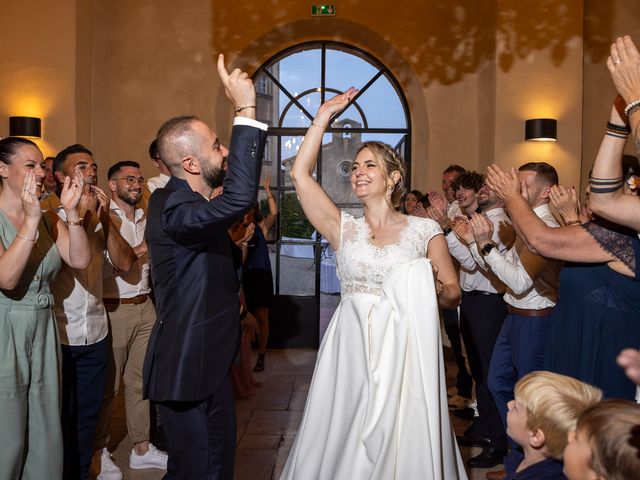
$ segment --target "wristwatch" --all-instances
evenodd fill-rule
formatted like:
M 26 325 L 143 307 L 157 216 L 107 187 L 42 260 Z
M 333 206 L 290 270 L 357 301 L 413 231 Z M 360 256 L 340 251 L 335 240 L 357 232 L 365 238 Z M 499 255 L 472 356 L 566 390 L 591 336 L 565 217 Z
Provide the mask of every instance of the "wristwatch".
M 493 243 L 487 243 L 482 247 L 480 251 L 483 256 L 487 256 L 492 250 L 495 246 Z

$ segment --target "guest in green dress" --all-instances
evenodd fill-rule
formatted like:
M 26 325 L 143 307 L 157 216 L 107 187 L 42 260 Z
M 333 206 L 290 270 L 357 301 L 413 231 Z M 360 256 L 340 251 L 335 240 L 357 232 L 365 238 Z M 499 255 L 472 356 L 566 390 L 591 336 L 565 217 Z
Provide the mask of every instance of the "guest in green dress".
M 60 419 L 60 399 L 59 346 L 50 285 L 61 266 L 61 260 L 78 269 L 86 268 L 90 260 L 89 246 L 82 222 L 76 211 L 84 185 L 83 176 L 78 172 L 66 181 L 60 199 L 67 216 L 66 224 L 53 212 L 42 212 L 39 197 L 45 175 L 43 156 L 35 143 L 17 136 L 0 140 L 0 428 L 0 479 L 60 479 L 62 475 L 62 441 Z

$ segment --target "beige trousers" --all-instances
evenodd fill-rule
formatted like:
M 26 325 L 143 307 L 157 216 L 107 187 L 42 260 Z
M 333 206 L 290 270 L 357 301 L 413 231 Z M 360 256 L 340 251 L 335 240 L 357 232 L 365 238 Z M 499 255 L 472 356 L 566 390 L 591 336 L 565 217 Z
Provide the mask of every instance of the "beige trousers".
M 107 445 L 109 438 L 111 418 L 113 410 L 113 402 L 121 387 L 121 378 L 124 389 L 124 394 L 126 421 L 129 438 L 134 444 L 149 440 L 150 421 L 149 400 L 143 400 L 143 380 L 142 376 L 143 364 L 149 338 L 156 319 L 155 309 L 151 300 L 147 299 L 144 303 L 137 305 L 131 304 L 105 305 L 109 317 L 112 340 L 112 350 L 113 354 L 110 360 L 104 397 L 98 426 L 96 431 L 95 444 L 96 449 L 100 449 Z

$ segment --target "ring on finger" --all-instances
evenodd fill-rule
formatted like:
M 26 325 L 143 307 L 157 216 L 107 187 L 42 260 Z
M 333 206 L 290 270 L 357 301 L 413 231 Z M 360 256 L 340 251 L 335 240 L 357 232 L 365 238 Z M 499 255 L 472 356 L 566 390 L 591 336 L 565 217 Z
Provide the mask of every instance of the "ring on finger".
M 615 60 L 614 61 L 614 65 L 617 65 L 622 63 L 622 60 L 621 59 L 617 59 Z

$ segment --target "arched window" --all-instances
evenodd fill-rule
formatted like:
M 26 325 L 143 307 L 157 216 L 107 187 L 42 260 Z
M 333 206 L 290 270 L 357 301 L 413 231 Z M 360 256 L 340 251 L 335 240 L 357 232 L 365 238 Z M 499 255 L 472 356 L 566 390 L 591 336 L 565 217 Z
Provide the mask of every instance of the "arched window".
M 342 162 L 353 159 L 360 143 L 369 140 L 378 140 L 389 144 L 399 152 L 407 164 L 407 171 L 410 172 L 410 141 L 411 127 L 407 104 L 396 80 L 385 66 L 362 50 L 337 42 L 312 42 L 295 46 L 278 53 L 257 70 L 253 78 L 257 88 L 257 117 L 270 126 L 268 145 L 264 162 L 274 179 L 278 178 L 277 188 L 292 188 L 288 172 L 302 139 L 318 108 L 325 100 L 345 91 L 352 86 L 361 90 L 352 105 L 341 114 L 326 131 L 318 164 L 321 175 L 317 178 L 339 207 L 354 209 L 359 208 L 359 202 L 351 193 L 338 166 Z
M 270 125 L 263 164 L 262 178 L 271 175 L 271 189 L 278 202 L 280 213 L 276 228 L 270 237 L 270 243 L 276 243 L 274 258 L 276 294 L 319 298 L 320 290 L 331 294 L 335 290 L 323 276 L 321 289 L 320 264 L 324 275 L 331 263 L 331 253 L 318 237 L 304 216 L 294 191 L 289 172 L 303 138 L 319 107 L 324 101 L 352 87 L 358 88 L 359 92 L 350 106 L 336 118 L 325 132 L 316 170 L 316 178 L 338 207 L 356 214 L 362 209 L 360 203 L 351 191 L 350 178 L 350 165 L 361 143 L 370 140 L 382 141 L 394 147 L 404 159 L 410 172 L 411 124 L 407 104 L 396 80 L 383 64 L 362 50 L 342 43 L 320 41 L 301 44 L 282 51 L 263 64 L 254 74 L 257 96 L 257 119 Z M 266 210 L 265 193 L 261 189 L 260 198 L 261 209 Z

